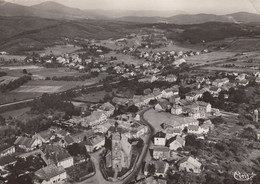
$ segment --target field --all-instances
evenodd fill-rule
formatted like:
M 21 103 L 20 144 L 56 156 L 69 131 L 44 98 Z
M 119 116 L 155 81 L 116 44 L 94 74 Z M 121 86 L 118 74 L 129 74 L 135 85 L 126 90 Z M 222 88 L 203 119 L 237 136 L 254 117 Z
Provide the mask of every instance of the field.
M 75 52 L 75 51 L 80 49 L 82 48 L 77 46 L 71 45 L 59 45 L 52 47 L 48 47 L 44 49 L 46 50 L 35 52 L 41 55 L 40 56 L 48 55 L 51 54 L 58 55 L 62 55 Z
M 199 65 L 202 64 L 208 64 L 206 63 L 213 64 L 215 62 L 225 61 L 225 60 L 233 57 L 237 53 L 222 51 L 215 51 L 217 52 L 212 52 L 199 55 L 188 57 L 184 59 L 188 62 L 187 63 Z
M 107 74 L 105 73 L 101 73 L 98 77 L 90 79 L 83 81 L 62 81 L 42 80 L 32 80 L 28 82 L 22 86 L 12 91 L 7 94 L 4 94 L 0 93 L 0 104 L 3 104 L 32 98 L 41 96 L 44 93 L 51 93 L 64 91 L 68 90 L 72 88 L 79 87 L 85 85 L 89 85 L 97 83 L 100 80 L 107 76 Z

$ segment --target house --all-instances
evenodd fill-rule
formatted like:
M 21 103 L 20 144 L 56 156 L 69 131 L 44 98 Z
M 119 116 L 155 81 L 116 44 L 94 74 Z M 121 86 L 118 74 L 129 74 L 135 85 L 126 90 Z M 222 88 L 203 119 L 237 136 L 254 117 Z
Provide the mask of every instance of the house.
M 43 142 L 41 143 L 48 143 L 52 140 L 55 139 L 55 134 L 51 131 L 48 129 L 43 131 L 42 131 L 35 134 L 34 137 L 37 138 Z
M 173 107 L 171 109 L 171 114 L 178 115 L 182 114 L 182 107 L 179 105 L 175 105 L 177 104 L 173 105 Z
M 166 145 L 168 146 L 170 150 L 174 150 L 175 151 L 179 148 L 181 148 L 185 146 L 185 139 L 182 137 L 178 135 L 174 137 L 173 137 L 168 140 L 167 141 Z
M 179 171 L 183 171 L 197 173 L 197 174 L 201 172 L 201 170 L 202 164 L 198 161 L 192 157 L 190 156 L 187 158 L 185 158 L 179 161 L 178 165 L 179 167 Z
M 166 139 L 169 139 L 178 135 L 181 135 L 182 133 L 182 129 L 177 129 L 169 128 L 165 131 L 166 133 Z
M 86 141 L 86 145 L 85 146 L 87 151 L 89 152 L 93 152 L 100 149 L 101 148 L 105 145 L 105 137 L 103 136 L 97 136 L 91 139 L 87 139 Z
M 171 89 L 166 89 L 162 91 L 162 97 L 165 98 L 169 98 L 173 96 L 174 96 L 173 90 Z
M 148 132 L 148 127 L 145 125 L 143 125 L 137 122 L 133 122 L 129 128 L 128 127 L 129 131 L 125 134 L 127 136 L 125 137 L 132 138 L 139 138 L 144 135 Z
M 189 101 L 193 102 L 191 101 L 197 101 L 198 99 L 201 95 L 197 94 L 199 93 L 192 92 L 190 92 L 185 95 L 185 99 L 188 101 Z
M 111 117 L 109 116 L 113 115 L 115 108 L 111 103 L 107 102 L 105 103 L 99 108 L 104 111 L 103 112 L 107 117 Z
M 155 107 L 155 110 L 158 111 L 166 111 L 168 108 L 169 110 L 171 105 L 169 101 L 165 99 L 161 99 L 161 101 L 160 99 L 158 103 Z
M 154 88 L 153 91 L 154 98 L 157 100 L 162 98 L 162 94 L 160 89 L 158 88 Z
M 86 122 L 88 123 L 84 124 L 86 123 L 82 123 L 82 126 L 88 127 L 89 126 L 94 127 L 100 124 L 105 122 L 107 120 L 107 116 L 105 115 L 106 114 L 100 111 L 94 111 L 91 113 L 92 114 L 86 117 Z
M 106 133 L 109 129 L 109 128 L 115 124 L 115 121 L 114 120 L 110 120 L 110 118 L 107 122 L 97 125 L 96 130 L 98 132 L 102 133 Z
M 149 175 L 148 168 L 149 165 L 152 164 L 155 166 L 155 174 L 154 172 L 155 176 L 161 177 L 159 176 L 165 177 L 167 172 L 169 168 L 169 164 L 166 162 L 159 160 L 154 160 L 156 161 L 152 161 L 148 163 L 146 163 L 144 170 L 144 174 L 145 176 Z
M 181 100 L 180 96 L 178 95 L 173 95 L 175 96 L 170 97 L 169 102 L 173 104 L 174 104 Z
M 213 97 L 218 97 L 219 93 L 221 92 L 221 88 L 213 86 L 211 87 L 210 87 L 208 91 L 210 92 Z
M 177 81 L 177 76 L 176 76 L 172 74 L 171 75 L 167 75 L 165 79 L 165 81 L 172 83 L 173 82 Z
M 37 148 L 38 147 L 42 146 L 42 141 L 40 139 L 36 138 L 32 138 L 21 136 L 19 136 L 14 143 L 14 145 L 15 145 L 27 151 L 29 151 Z
M 199 111 L 202 112 L 208 113 L 211 112 L 211 105 L 212 104 L 201 101 L 197 101 L 196 103 L 199 107 Z
M 14 165 L 17 161 L 15 158 L 9 155 L 5 156 L 0 158 L 0 168 L 1 170 L 10 165 Z
M 183 130 L 184 128 L 189 126 L 190 125 L 197 125 L 198 127 L 199 123 L 198 120 L 194 119 L 196 118 L 190 117 L 181 116 L 171 115 L 173 116 L 171 120 L 166 123 L 174 129 L 179 129 Z
M 0 144 L 0 158 L 5 156 L 10 155 L 14 153 L 15 153 L 15 148 L 16 147 L 5 144 L 2 144 L 1 146 Z
M 212 83 L 213 86 L 220 87 L 229 82 L 229 79 L 228 78 L 224 78 L 222 79 L 217 79 L 214 81 Z
M 203 132 L 203 131 L 200 126 L 196 125 L 189 125 L 187 128 L 187 133 L 192 134 L 202 134 Z
M 65 130 L 64 129 L 53 126 L 52 126 L 48 129 L 58 137 L 61 138 L 63 138 L 68 135 L 70 135 L 68 134 L 70 133 Z
M 249 80 L 245 79 L 240 81 L 239 80 L 238 85 L 244 86 L 247 86 L 249 84 Z
M 46 156 L 46 157 L 48 164 L 48 165 L 53 164 L 57 165 L 58 167 L 61 166 L 64 168 L 66 168 L 70 167 L 74 165 L 74 160 L 72 156 L 68 153 L 68 151 L 59 146 L 55 145 L 47 145 L 43 151 Z
M 160 159 L 165 160 L 169 158 L 170 156 L 170 151 L 168 147 L 164 146 L 154 146 L 153 151 L 153 158 L 156 159 Z
M 200 125 L 201 130 L 202 128 L 202 133 L 205 134 L 207 134 L 209 131 L 214 129 L 214 124 L 210 121 L 212 120 L 205 120 L 202 125 Z
M 161 132 L 157 132 L 154 136 L 154 145 L 157 146 L 165 146 L 166 142 L 166 134 L 164 132 L 160 131 Z
M 53 183 L 61 184 L 65 182 L 67 178 L 67 174 L 64 168 L 62 167 L 57 166 L 53 164 L 52 164 L 38 170 L 33 174 L 35 174 L 34 183 L 37 184 L 55 184 Z
M 88 138 L 94 137 L 95 133 L 92 129 L 90 130 L 89 130 L 77 133 L 72 135 L 68 135 L 64 137 L 62 137 L 59 143 L 60 145 L 61 146 L 65 148 L 70 145 L 74 144 L 75 143 L 79 143 L 83 141 Z
M 129 103 L 129 99 L 124 97 L 114 97 L 112 100 L 113 104 L 124 105 L 128 104 Z
M 245 80 L 246 74 L 242 74 L 244 73 L 240 74 L 235 78 L 235 79 L 240 81 Z

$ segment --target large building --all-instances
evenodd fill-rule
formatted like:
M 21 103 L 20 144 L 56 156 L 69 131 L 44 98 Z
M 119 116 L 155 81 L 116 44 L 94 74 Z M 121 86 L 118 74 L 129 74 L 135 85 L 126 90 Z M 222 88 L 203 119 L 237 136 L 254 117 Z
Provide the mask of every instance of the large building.
M 112 167 L 113 170 L 116 171 L 120 172 L 123 168 L 129 168 L 131 163 L 132 153 L 132 145 L 128 142 L 128 138 L 123 135 L 122 135 L 116 130 L 112 135 L 112 147 L 111 151 L 108 151 L 106 158 L 106 163 L 107 167 Z

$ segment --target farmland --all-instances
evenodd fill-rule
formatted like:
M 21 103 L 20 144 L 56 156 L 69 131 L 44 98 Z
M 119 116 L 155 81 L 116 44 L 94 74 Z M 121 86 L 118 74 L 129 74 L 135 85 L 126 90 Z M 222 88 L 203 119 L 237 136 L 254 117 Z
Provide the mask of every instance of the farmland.
M 82 48 L 77 46 L 71 45 L 58 45 L 56 46 L 51 47 L 47 47 L 43 50 L 41 51 L 37 51 L 35 52 L 41 55 L 39 56 L 42 56 L 50 54 L 58 55 L 62 55 L 75 52 L 76 51 Z
M 108 75 L 105 73 L 99 73 L 101 74 L 97 77 L 85 80 L 85 81 L 63 81 L 41 80 L 32 80 L 28 82 L 24 85 L 6 94 L 2 93 L 0 93 L 0 104 L 3 104 L 16 101 L 23 100 L 27 99 L 41 96 L 44 93 L 52 93 L 64 91 L 80 86 L 86 85 L 90 85 L 98 82 L 102 79 Z M 54 76 L 63 76 L 70 72 L 65 73 L 61 71 L 64 71 L 62 70 L 59 72 L 54 69 L 48 69 L 44 68 L 42 72 L 42 74 L 46 77 L 52 75 L 45 75 L 47 74 L 43 72 L 46 71 Z M 19 71 L 19 75 L 23 75 L 21 71 Z M 17 71 L 13 71 L 17 74 L 18 76 Z M 83 75 L 80 73 L 78 73 L 78 75 Z

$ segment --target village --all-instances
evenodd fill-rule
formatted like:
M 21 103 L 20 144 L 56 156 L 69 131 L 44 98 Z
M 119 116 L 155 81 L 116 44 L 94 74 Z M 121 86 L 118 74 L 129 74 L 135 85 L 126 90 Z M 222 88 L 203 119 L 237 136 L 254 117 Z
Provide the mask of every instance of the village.
M 141 31 L 135 34 L 126 35 L 126 38 L 102 40 L 87 40 L 82 38 L 66 39 L 69 43 L 79 45 L 80 49 L 72 53 L 62 54 L 49 53 L 41 55 L 33 53 L 24 59 L 18 69 L 11 69 L 1 77 L 0 86 L 4 95 L 8 95 L 9 90 L 18 90 L 16 98 L 21 94 L 20 88 L 24 87 L 29 98 L 14 100 L 2 104 L 4 111 L 7 105 L 14 107 L 18 104 L 25 108 L 29 108 L 27 116 L 39 116 L 39 126 L 33 121 L 30 133 L 22 131 L 28 129 L 25 122 L 19 122 L 19 117 L 0 117 L 1 124 L 13 130 L 16 126 L 20 129 L 8 137 L 8 130 L 3 133 L 4 142 L 0 147 L 0 180 L 12 183 L 44 183 L 48 184 L 59 183 L 114 183 L 121 184 L 125 183 L 154 184 L 189 183 L 210 183 L 217 180 L 221 180 L 227 184 L 233 183 L 233 174 L 236 170 L 253 173 L 259 171 L 260 128 L 258 119 L 260 86 L 260 76 L 259 67 L 249 71 L 220 71 L 201 69 L 216 62 L 222 63 L 226 58 L 215 61 L 214 58 L 203 63 L 189 62 L 195 57 L 205 57 L 217 51 L 203 48 L 195 50 L 172 49 L 174 43 L 168 40 L 164 34 L 153 28 L 153 33 Z M 38 87 L 22 85 L 35 81 L 40 84 L 60 83 L 78 83 L 74 86 L 65 90 L 59 90 L 63 86 L 43 86 Z M 19 75 L 27 76 L 21 83 L 17 77 L 10 77 L 8 73 L 13 70 L 20 71 Z M 245 165 L 242 161 L 248 158 L 252 160 Z M 86 86 L 86 80 L 96 79 Z M 41 75 L 36 72 L 43 71 L 49 74 Z M 2 55 L 8 55 L 8 52 L 1 52 Z M 244 55 L 240 53 L 236 57 Z M 102 93 L 101 97 L 96 94 Z M 24 69 L 27 65 L 31 66 Z

